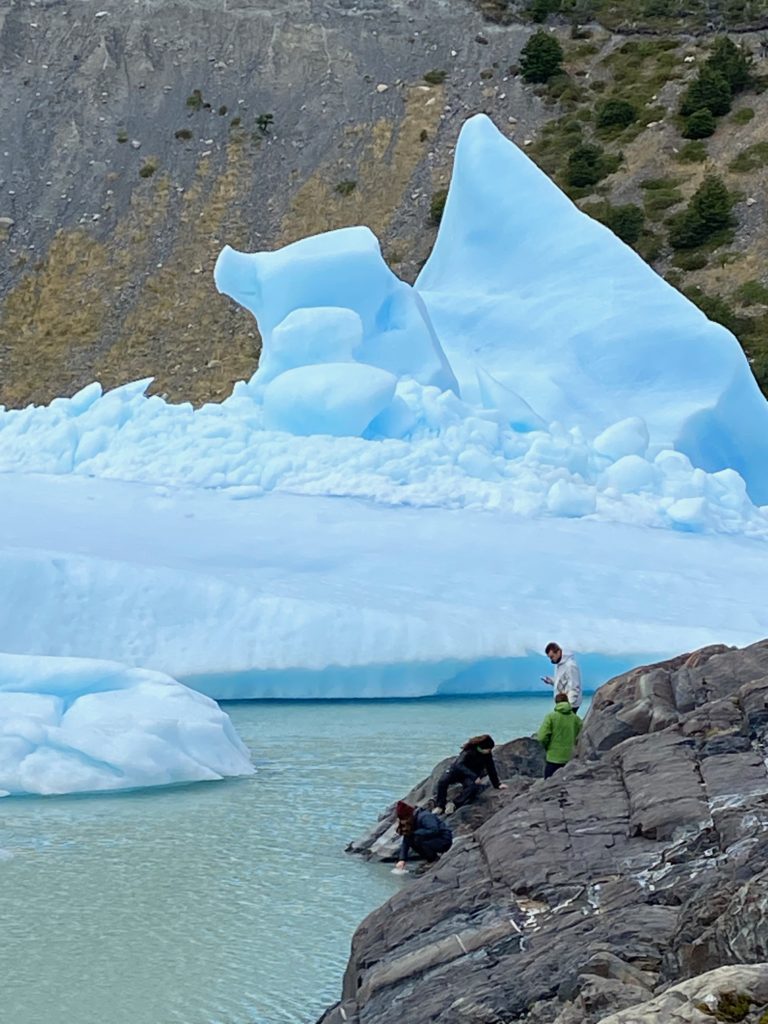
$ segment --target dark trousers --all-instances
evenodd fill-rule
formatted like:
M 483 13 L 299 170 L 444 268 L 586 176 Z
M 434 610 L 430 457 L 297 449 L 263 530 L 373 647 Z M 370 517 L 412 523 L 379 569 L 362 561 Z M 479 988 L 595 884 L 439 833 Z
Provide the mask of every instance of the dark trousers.
M 429 863 L 433 863 L 438 859 L 438 855 L 447 851 L 452 846 L 452 836 L 446 833 L 444 834 L 436 834 L 425 838 L 417 837 L 413 837 L 410 844 L 415 853 Z
M 436 806 L 441 808 L 445 807 L 448 789 L 451 784 L 461 783 L 463 788 L 454 803 L 457 808 L 473 801 L 482 790 L 483 786 L 476 783 L 476 776 L 465 768 L 461 766 L 452 766 L 443 773 L 438 782 L 435 796 Z
M 546 762 L 545 766 L 544 777 L 545 779 L 549 778 L 565 765 L 561 763 Z

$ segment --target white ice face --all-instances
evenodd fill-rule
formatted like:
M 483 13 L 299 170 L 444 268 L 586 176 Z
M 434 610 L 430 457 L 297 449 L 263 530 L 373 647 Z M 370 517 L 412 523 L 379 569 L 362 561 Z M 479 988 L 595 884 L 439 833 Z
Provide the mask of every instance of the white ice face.
M 183 676 L 218 697 L 398 696 L 530 688 L 542 669 L 525 660 L 555 633 L 570 648 L 602 658 L 592 677 L 712 642 L 744 644 L 768 634 L 764 595 L 768 546 L 768 457 L 768 411 L 737 341 L 663 281 L 607 229 L 586 217 L 485 117 L 476 117 L 461 132 L 453 180 L 435 249 L 413 289 L 390 273 L 368 228 L 349 228 L 309 238 L 272 253 L 221 252 L 216 284 L 255 314 L 265 345 L 259 370 L 224 402 L 195 409 L 146 396 L 148 381 L 133 382 L 104 395 L 98 383 L 40 409 L 0 410 L 0 599 L 0 650 L 111 657 Z

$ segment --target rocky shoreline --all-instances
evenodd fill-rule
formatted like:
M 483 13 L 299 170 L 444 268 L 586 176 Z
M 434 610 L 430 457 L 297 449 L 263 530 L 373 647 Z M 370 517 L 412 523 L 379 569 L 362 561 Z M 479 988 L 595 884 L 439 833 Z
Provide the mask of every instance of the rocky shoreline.
M 521 739 L 496 747 L 497 764 L 508 791 L 490 791 L 449 819 L 457 839 L 452 850 L 432 869 L 414 879 L 363 922 L 355 934 L 340 1001 L 322 1016 L 321 1024 L 469 1023 L 478 1024 L 643 1024 L 647 1021 L 740 1021 L 768 1023 L 768 639 L 741 650 L 716 646 L 627 673 L 605 684 L 594 697 L 573 762 L 548 781 L 540 779 L 544 756 L 535 740 Z M 348 851 L 381 860 L 395 859 L 394 814 L 390 807 L 367 836 L 351 844 Z M 424 805 L 445 762 L 403 798 Z

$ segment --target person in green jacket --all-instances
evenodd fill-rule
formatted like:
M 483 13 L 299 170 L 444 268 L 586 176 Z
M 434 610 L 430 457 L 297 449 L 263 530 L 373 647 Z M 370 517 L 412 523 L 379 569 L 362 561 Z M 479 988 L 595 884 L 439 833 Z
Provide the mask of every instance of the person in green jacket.
M 565 693 L 556 693 L 555 709 L 547 715 L 538 732 L 537 737 L 544 747 L 546 752 L 545 779 L 550 777 L 570 760 L 578 736 L 583 723 L 571 706 Z

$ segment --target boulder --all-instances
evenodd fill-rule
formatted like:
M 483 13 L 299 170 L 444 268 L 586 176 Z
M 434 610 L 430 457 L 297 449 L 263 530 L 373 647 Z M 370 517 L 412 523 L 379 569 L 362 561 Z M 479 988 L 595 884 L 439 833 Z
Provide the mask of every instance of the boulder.
M 367 1024 L 483 1022 L 490 1024 L 613 1024 L 717 1020 L 718 999 L 726 992 L 747 993 L 748 1016 L 719 1018 L 757 1021 L 768 994 L 764 980 L 768 958 L 768 781 L 766 739 L 768 728 L 768 640 L 742 650 L 716 646 L 635 670 L 608 682 L 594 697 L 574 759 L 550 780 L 540 779 L 541 752 L 534 740 L 522 739 L 498 748 L 499 773 L 511 783 L 508 791 L 484 793 L 477 803 L 453 816 L 455 845 L 433 868 L 413 880 L 362 923 L 354 935 L 340 1003 L 323 1017 L 324 1024 L 358 1020 Z M 392 856 L 393 807 L 388 809 L 373 830 L 350 848 L 381 860 Z M 446 761 L 406 796 L 410 802 L 425 804 Z

